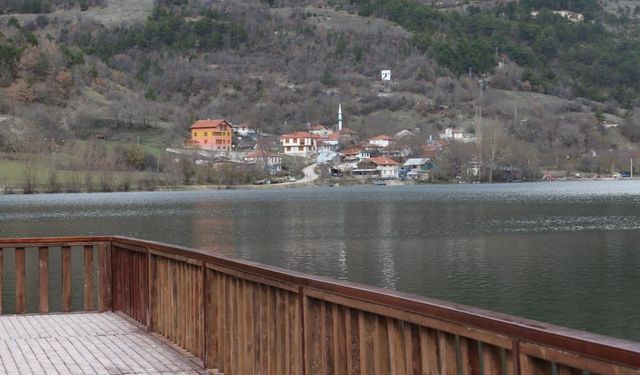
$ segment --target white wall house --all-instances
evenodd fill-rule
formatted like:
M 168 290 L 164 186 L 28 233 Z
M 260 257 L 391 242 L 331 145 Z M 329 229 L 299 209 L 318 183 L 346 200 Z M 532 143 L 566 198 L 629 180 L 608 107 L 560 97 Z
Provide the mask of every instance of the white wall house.
M 311 134 L 307 132 L 294 132 L 296 133 L 285 134 L 280 137 L 280 139 L 283 149 L 284 155 L 301 156 L 308 156 L 317 152 L 317 141 L 320 137 L 317 135 Z
M 397 178 L 400 166 L 400 164 L 394 160 L 386 157 L 376 157 L 369 159 L 374 165 L 375 163 L 376 168 L 380 173 L 380 178 Z
M 369 144 L 370 144 L 382 147 L 386 147 L 390 145 L 393 141 L 394 140 L 392 137 L 385 135 L 381 135 L 373 138 L 369 139 Z
M 233 130 L 237 135 L 242 136 L 254 135 L 257 133 L 255 128 L 254 128 L 247 124 L 241 124 L 235 125 L 236 124 L 232 125 Z
M 244 162 L 257 165 L 260 169 L 266 169 L 270 173 L 275 173 L 281 171 L 282 159 L 280 155 L 276 154 L 272 154 L 265 151 L 260 151 L 255 151 L 248 154 L 244 157 Z
M 464 136 L 464 132 L 459 128 L 455 127 L 451 127 L 446 129 L 444 133 L 440 133 L 440 139 L 453 140 L 461 140 Z

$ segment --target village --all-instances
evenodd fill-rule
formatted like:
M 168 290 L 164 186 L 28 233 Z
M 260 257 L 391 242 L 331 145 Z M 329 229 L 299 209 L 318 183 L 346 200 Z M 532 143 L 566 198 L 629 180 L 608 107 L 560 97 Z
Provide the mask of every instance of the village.
M 196 121 L 190 128 L 190 138 L 181 149 L 171 148 L 166 150 L 172 154 L 190 155 L 196 165 L 220 166 L 231 165 L 240 168 L 245 167 L 262 172 L 266 178 L 255 180 L 256 184 L 290 183 L 302 179 L 309 180 L 309 175 L 305 178 L 299 167 L 297 171 L 283 167 L 283 158 L 296 159 L 297 164 L 311 169 L 314 178 L 349 178 L 354 182 L 381 184 L 396 184 L 432 181 L 437 154 L 454 142 L 467 143 L 477 142 L 475 136 L 456 127 L 446 128 L 443 133 L 420 135 L 420 128 L 402 130 L 392 135 L 382 134 L 363 140 L 356 131 L 343 126 L 342 109 L 339 105 L 337 125 L 331 126 L 307 123 L 305 130 L 280 135 L 266 134 L 250 124 L 235 124 L 224 119 L 204 119 Z M 471 161 L 466 172 L 466 176 L 479 177 L 478 161 Z M 415 139 L 421 140 L 417 145 Z

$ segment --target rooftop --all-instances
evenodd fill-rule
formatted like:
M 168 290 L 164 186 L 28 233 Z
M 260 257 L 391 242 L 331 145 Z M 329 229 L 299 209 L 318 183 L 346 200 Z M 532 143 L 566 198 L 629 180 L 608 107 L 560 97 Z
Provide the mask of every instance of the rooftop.
M 208 119 L 206 120 L 199 120 L 194 123 L 191 127 L 191 129 L 192 129 L 215 128 L 219 126 L 224 124 L 228 126 L 231 126 L 228 122 L 223 119 L 216 119 L 212 120 Z
M 321 138 L 317 135 L 306 132 L 299 131 L 294 133 L 284 134 L 280 137 L 282 138 L 297 139 L 302 138 L 314 138 L 316 139 Z

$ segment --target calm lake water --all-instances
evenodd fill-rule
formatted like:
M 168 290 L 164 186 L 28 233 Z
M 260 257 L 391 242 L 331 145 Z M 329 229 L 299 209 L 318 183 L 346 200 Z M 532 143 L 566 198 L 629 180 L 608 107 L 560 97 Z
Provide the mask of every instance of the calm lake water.
M 0 237 L 118 234 L 206 249 L 228 255 L 294 270 L 394 289 L 485 308 L 594 332 L 640 341 L 640 181 L 581 182 L 383 187 L 364 187 L 135 193 L 85 194 L 24 196 L 0 196 Z M 28 259 L 28 266 L 38 267 L 34 252 Z M 29 290 L 36 290 L 37 279 L 28 279 Z M 30 305 L 37 306 L 36 295 L 27 297 Z M 80 289 L 81 280 L 77 278 L 75 288 Z

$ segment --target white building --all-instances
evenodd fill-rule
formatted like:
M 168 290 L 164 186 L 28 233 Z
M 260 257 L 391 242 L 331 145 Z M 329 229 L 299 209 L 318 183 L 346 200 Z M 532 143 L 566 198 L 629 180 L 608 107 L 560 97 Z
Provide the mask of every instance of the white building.
M 272 154 L 265 151 L 256 151 L 248 154 L 243 158 L 246 163 L 254 164 L 260 168 L 266 169 L 270 173 L 275 173 L 281 171 L 282 159 L 280 155 L 276 154 Z
M 451 127 L 446 129 L 445 128 L 445 132 L 439 134 L 440 139 L 451 140 L 462 140 L 464 136 L 464 133 L 462 129 L 455 127 Z
M 373 138 L 369 139 L 369 144 L 370 144 L 382 147 L 386 147 L 390 145 L 393 141 L 394 140 L 392 137 L 385 135 L 381 135 Z
M 256 129 L 245 123 L 241 124 L 236 125 L 236 124 L 231 125 L 234 132 L 235 133 L 240 136 L 245 136 L 254 135 L 257 133 Z
M 394 160 L 389 158 L 383 157 L 376 157 L 367 159 L 358 164 L 358 168 L 363 168 L 372 167 L 376 169 L 380 178 L 385 178 L 390 179 L 397 178 L 400 166 L 400 164 Z
M 315 124 L 310 127 L 309 133 L 317 135 L 323 138 L 327 138 L 329 135 L 333 134 L 333 131 L 321 124 Z
M 287 134 L 281 136 L 280 139 L 283 149 L 285 155 L 300 156 L 308 156 L 317 152 L 317 141 L 320 137 L 317 135 L 311 134 L 307 132 L 297 132 L 293 133 Z

